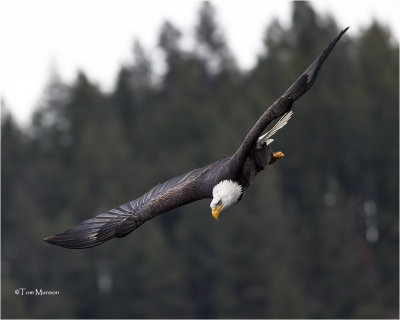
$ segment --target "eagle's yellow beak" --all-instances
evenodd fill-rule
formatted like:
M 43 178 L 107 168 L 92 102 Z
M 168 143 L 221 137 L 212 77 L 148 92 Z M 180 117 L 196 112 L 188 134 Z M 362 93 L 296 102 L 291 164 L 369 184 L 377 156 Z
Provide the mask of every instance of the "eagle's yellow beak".
M 221 206 L 217 206 L 213 208 L 212 209 L 212 215 L 217 221 L 219 216 L 219 215 L 224 205 L 219 205 Z

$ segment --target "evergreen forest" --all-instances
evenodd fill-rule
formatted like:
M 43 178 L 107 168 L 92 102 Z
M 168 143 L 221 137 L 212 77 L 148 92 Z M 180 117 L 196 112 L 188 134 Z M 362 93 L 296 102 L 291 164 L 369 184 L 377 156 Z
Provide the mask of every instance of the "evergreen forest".
M 239 204 L 222 213 L 218 222 L 212 218 L 208 199 L 181 207 L 151 220 L 123 239 L 114 239 L 100 246 L 85 250 L 70 250 L 45 243 L 42 238 L 62 232 L 91 217 L 139 197 L 158 183 L 185 172 L 218 160 L 235 151 L 249 130 L 268 106 L 280 96 L 339 32 L 346 27 L 338 24 L 333 16 L 319 14 L 309 2 L 292 3 L 290 26 L 283 26 L 279 20 L 267 21 L 261 51 L 253 67 L 247 70 L 240 68 L 226 38 L 215 7 L 208 2 L 200 3 L 192 31 L 194 45 L 190 50 L 182 45 L 183 31 L 167 20 L 159 31 L 158 44 L 166 68 L 162 74 L 156 73 L 149 49 L 133 39 L 131 61 L 120 66 L 113 89 L 107 93 L 81 70 L 70 84 L 53 72 L 39 104 L 27 126 L 21 126 L 13 117 L 13 106 L 2 100 L 1 133 L 1 254 L 2 261 L 1 318 L 399 318 L 399 43 L 383 21 L 372 21 L 357 34 L 350 28 L 324 65 L 312 89 L 295 104 L 293 118 L 276 136 L 271 148 L 285 152 L 284 158 L 261 173 L 247 191 Z M 15 294 L 20 289 L 58 291 L 55 295 Z

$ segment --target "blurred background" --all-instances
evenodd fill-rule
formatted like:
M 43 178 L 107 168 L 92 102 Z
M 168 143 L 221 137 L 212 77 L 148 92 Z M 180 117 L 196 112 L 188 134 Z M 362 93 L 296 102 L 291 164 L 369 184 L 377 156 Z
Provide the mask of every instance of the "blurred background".
M 15 120 L 16 110 L 2 93 L 1 116 L 2 318 L 397 318 L 399 314 L 399 204 L 398 200 L 399 120 L 399 54 L 397 37 L 384 21 L 372 19 L 355 33 L 351 27 L 327 61 L 311 91 L 295 104 L 293 120 L 276 138 L 273 147 L 287 156 L 259 176 L 239 204 L 222 215 L 218 223 L 211 217 L 208 200 L 202 200 L 157 217 L 123 239 L 116 239 L 89 250 L 69 250 L 44 243 L 42 238 L 64 231 L 85 219 L 138 197 L 159 182 L 219 159 L 235 151 L 248 131 L 268 105 L 274 101 L 346 25 L 338 24 L 336 16 L 319 13 L 311 2 L 290 2 L 290 15 L 286 22 L 273 17 L 265 20 L 264 36 L 260 40 L 260 53 L 253 52 L 253 64 L 243 69 L 229 44 L 215 4 L 198 1 L 191 30 L 182 30 L 171 21 L 165 21 L 157 32 L 157 55 L 139 40 L 129 39 L 133 44 L 130 58 L 122 62 L 110 90 L 105 90 L 82 70 L 66 82 L 54 65 L 48 73 L 48 82 L 36 107 L 27 120 Z M 17 288 L 56 290 L 60 293 L 54 296 L 23 296 L 14 294 Z M 29 47 L 24 54 L 29 58 Z

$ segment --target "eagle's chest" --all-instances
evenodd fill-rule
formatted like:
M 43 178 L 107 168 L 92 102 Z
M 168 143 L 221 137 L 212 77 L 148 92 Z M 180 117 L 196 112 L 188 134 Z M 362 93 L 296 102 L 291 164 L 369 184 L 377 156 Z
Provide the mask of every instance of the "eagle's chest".
M 265 144 L 260 148 L 256 148 L 251 151 L 242 168 L 237 182 L 245 188 L 249 186 L 255 177 L 260 171 L 264 170 L 269 163 L 272 156 L 272 154 L 268 146 Z

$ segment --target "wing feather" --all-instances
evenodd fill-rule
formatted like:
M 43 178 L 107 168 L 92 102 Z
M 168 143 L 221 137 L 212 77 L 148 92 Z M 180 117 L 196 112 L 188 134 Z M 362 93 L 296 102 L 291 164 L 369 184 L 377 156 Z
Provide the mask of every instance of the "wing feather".
M 250 151 L 257 143 L 258 139 L 269 124 L 274 120 L 289 112 L 294 102 L 310 89 L 316 78 L 320 69 L 324 63 L 326 59 L 330 54 L 337 43 L 343 35 L 348 29 L 347 27 L 346 29 L 342 30 L 338 36 L 330 42 L 327 48 L 322 51 L 319 55 L 295 82 L 285 91 L 283 95 L 279 98 L 266 110 L 246 136 L 243 142 L 236 152 L 235 155 L 238 160 L 240 165 L 243 165 Z
M 195 184 L 202 175 L 204 173 L 211 169 L 213 165 L 209 165 L 186 173 L 159 184 L 140 197 L 117 208 L 112 209 L 93 218 L 85 220 L 77 226 L 62 233 L 44 239 L 46 242 L 68 248 L 79 249 L 96 246 L 112 238 L 125 236 L 140 226 L 146 221 L 162 213 L 184 204 L 205 198 L 206 195 L 200 190 L 193 190 L 196 192 L 185 192 L 191 185 Z
M 267 142 L 267 144 L 269 144 L 273 142 L 273 139 L 270 139 L 275 133 L 285 126 L 291 117 L 293 113 L 293 111 L 289 111 L 289 112 L 283 115 L 269 131 L 260 137 L 258 139 L 258 144 L 261 145 L 265 142 Z

